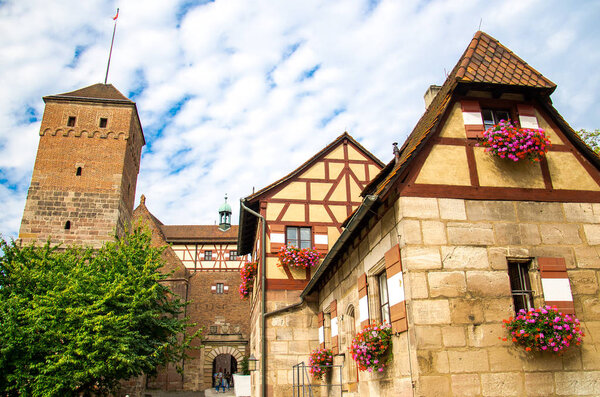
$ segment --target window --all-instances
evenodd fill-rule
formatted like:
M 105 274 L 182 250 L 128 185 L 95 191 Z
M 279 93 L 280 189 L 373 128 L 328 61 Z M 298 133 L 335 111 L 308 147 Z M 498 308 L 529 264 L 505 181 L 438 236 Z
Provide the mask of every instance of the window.
M 204 260 L 212 260 L 212 251 L 210 250 L 206 250 L 208 251 L 204 251 Z
M 100 118 L 99 125 L 100 128 L 106 128 L 107 124 L 107 118 Z
M 482 109 L 481 112 L 485 130 L 497 124 L 502 120 L 507 121 L 510 119 L 510 113 L 508 110 L 488 109 Z
M 387 275 L 385 271 L 377 276 L 378 280 L 379 291 L 380 305 L 380 309 L 381 319 L 383 323 L 391 324 L 390 317 L 389 297 L 388 293 L 387 284 Z
M 70 221 L 66 221 L 64 228 L 66 230 L 70 230 L 71 226 L 71 222 Z
M 522 309 L 527 310 L 533 306 L 533 294 L 531 288 L 528 271 L 530 261 L 508 261 L 508 270 L 515 311 L 517 313 Z
M 216 286 L 216 293 L 219 294 L 223 294 L 224 292 L 224 284 L 222 283 L 217 283 Z
M 81 176 L 82 174 L 82 167 L 77 167 L 76 172 L 76 176 Z
M 229 260 L 236 260 L 237 258 L 237 252 L 236 250 L 232 250 L 230 251 L 229 252 Z
M 310 227 L 287 227 L 286 232 L 286 245 L 301 248 L 312 248 L 312 235 Z
M 73 127 L 74 125 L 75 127 L 76 117 L 74 116 L 69 116 L 68 119 L 67 126 Z

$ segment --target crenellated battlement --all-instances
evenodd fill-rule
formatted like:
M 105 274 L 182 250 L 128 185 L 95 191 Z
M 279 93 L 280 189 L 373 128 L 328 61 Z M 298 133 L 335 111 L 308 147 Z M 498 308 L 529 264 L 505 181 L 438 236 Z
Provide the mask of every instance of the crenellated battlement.
M 100 130 L 90 131 L 83 129 L 67 129 L 59 128 L 55 129 L 49 128 L 45 128 L 44 130 L 40 130 L 39 135 L 43 136 L 48 134 L 52 136 L 60 136 L 67 137 L 71 136 L 76 137 L 82 137 L 93 138 L 95 137 L 103 139 L 128 140 L 129 136 L 127 132 L 119 131 L 121 132 L 110 131 L 106 131 Z

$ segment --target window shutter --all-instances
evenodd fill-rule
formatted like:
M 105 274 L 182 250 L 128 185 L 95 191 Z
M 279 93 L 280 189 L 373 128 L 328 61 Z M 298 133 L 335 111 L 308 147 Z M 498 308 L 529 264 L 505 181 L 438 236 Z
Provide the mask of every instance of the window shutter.
M 331 334 L 332 348 L 333 354 L 339 354 L 338 341 L 338 329 L 337 306 L 337 301 L 334 299 L 330 304 L 329 309 L 330 307 L 331 325 Z
M 319 311 L 318 316 L 318 335 L 320 348 L 325 348 L 325 344 L 324 325 L 324 313 Z
M 534 108 L 532 105 L 524 104 L 518 104 L 517 106 L 519 121 L 521 128 L 539 129 L 539 125 L 536 117 Z
M 484 127 L 481 114 L 481 109 L 478 101 L 466 100 L 461 101 L 461 105 L 464 124 L 467 138 L 478 138 L 483 136 Z
M 574 305 L 566 266 L 566 262 L 564 258 L 559 258 L 539 257 L 538 261 L 541 277 L 542 286 L 546 305 L 552 306 L 556 306 L 560 312 L 568 314 L 574 314 Z
M 313 226 L 314 238 L 314 249 L 320 253 L 326 254 L 328 250 L 329 246 L 328 239 L 328 231 L 326 226 Z
M 359 305 L 359 317 L 361 329 L 365 327 L 369 324 L 369 316 L 368 293 L 368 287 L 367 278 L 365 273 L 364 273 L 358 277 L 358 281 Z
M 408 327 L 406 313 L 404 287 L 399 245 L 394 245 L 389 251 L 385 253 L 385 259 L 387 282 L 389 299 L 390 315 L 390 319 L 392 327 L 392 331 L 396 333 L 406 331 Z
M 270 241 L 270 252 L 275 254 L 279 252 L 279 251 L 285 244 L 285 225 L 269 225 L 270 231 L 269 237 Z

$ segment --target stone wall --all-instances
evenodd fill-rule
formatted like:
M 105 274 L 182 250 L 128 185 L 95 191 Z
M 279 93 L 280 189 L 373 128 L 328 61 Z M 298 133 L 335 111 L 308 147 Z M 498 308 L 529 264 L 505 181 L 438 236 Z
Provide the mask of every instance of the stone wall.
M 267 351 L 267 390 L 269 396 L 288 396 L 292 394 L 293 374 L 292 368 L 296 364 L 303 362 L 308 363 L 308 353 L 312 350 L 318 348 L 318 334 L 317 313 L 314 305 L 305 304 L 300 308 L 273 315 L 267 314 L 266 329 Z M 267 313 L 301 302 L 299 296 L 300 291 L 272 290 L 267 292 Z
M 491 201 L 402 197 L 375 223 L 371 224 L 348 254 L 340 268 L 320 292 L 320 308 L 326 307 L 332 299 L 338 299 L 338 308 L 351 304 L 358 308 L 356 278 L 363 272 L 372 277 L 380 270 L 384 253 L 396 243 L 400 245 L 404 277 L 409 331 L 394 337 L 394 362 L 382 375 L 360 374 L 360 396 L 395 395 L 390 384 L 401 394 L 413 395 L 410 386 L 411 366 L 416 396 L 446 395 L 465 396 L 572 395 L 593 396 L 600 388 L 600 302 L 598 298 L 600 270 L 600 204 Z M 507 266 L 507 258 L 531 258 L 530 276 L 536 307 L 544 303 L 537 261 L 538 257 L 565 257 L 572 290 L 576 315 L 582 322 L 586 335 L 582 347 L 573 347 L 562 356 L 528 355 L 510 342 L 503 342 L 502 320 L 514 315 Z M 378 305 L 371 295 L 370 308 L 375 321 Z M 370 294 L 376 289 L 371 277 Z

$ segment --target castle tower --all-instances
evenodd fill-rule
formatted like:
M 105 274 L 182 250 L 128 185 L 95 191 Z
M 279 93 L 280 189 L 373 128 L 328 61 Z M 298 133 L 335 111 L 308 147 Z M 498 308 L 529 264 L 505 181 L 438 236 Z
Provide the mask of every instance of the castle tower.
M 96 84 L 75 91 L 42 98 L 46 105 L 40 129 L 40 141 L 19 234 L 22 244 L 34 242 L 43 243 L 50 238 L 52 243 L 77 244 L 98 247 L 122 233 L 131 221 L 142 146 L 146 143 L 135 104 L 110 84 Z

